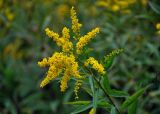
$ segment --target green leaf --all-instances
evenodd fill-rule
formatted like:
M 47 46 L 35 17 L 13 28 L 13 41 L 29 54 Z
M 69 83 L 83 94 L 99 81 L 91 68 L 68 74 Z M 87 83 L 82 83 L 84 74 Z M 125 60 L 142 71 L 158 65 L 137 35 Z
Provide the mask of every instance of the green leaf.
M 109 95 L 113 97 L 128 97 L 129 95 L 127 92 L 123 91 L 115 90 L 113 89 L 109 91 Z
M 157 4 L 150 1 L 148 1 L 149 5 L 154 12 L 158 14 L 160 14 L 160 8 Z
M 91 103 L 91 101 L 77 101 L 73 102 L 67 102 L 63 104 L 74 105 L 87 105 Z
M 92 104 L 88 104 L 88 105 L 77 106 L 77 108 L 75 108 L 73 112 L 70 114 L 77 114 L 86 110 L 92 107 L 93 105 Z
M 129 94 L 123 91 L 122 91 L 111 89 L 109 81 L 107 74 L 104 76 L 103 77 L 103 85 L 106 91 L 110 96 L 115 97 L 128 97 L 129 95 Z
M 93 96 L 91 89 L 88 87 L 83 86 L 82 89 L 85 90 L 86 94 L 87 92 L 92 98 Z
M 109 60 L 105 62 L 105 68 L 108 69 L 112 66 L 114 58 L 113 58 L 109 59 Z
M 138 100 L 134 101 L 128 108 L 128 114 L 136 114 L 136 112 Z
M 77 101 L 73 102 L 67 102 L 63 104 L 72 105 L 87 105 L 92 104 L 92 101 Z M 97 103 L 97 106 L 100 107 L 111 108 L 112 105 L 105 101 L 101 101 Z
M 106 59 L 104 61 L 105 65 L 104 65 L 108 70 L 110 68 L 112 64 L 115 57 L 119 55 L 119 54 L 123 52 L 123 49 L 117 49 L 115 50 L 114 50 L 104 57 Z
M 138 97 L 142 95 L 147 88 L 148 86 L 144 88 L 142 88 L 135 93 L 131 96 L 127 98 L 124 102 L 121 107 L 121 110 L 124 110 L 131 105 L 134 101 L 138 99 Z
M 94 112 L 96 112 L 97 104 L 97 99 L 98 101 L 97 95 L 98 97 L 98 92 L 95 90 L 94 81 L 92 76 L 90 76 L 89 79 L 90 84 L 93 95 L 93 106 Z
M 98 103 L 98 107 L 102 107 L 105 108 L 103 107 L 107 108 L 111 108 L 112 106 L 112 105 L 105 101 L 102 101 Z
M 116 108 L 113 106 L 112 106 L 110 114 L 116 114 Z
M 103 77 L 103 85 L 106 91 L 109 92 L 111 89 L 109 81 L 107 74 L 106 73 Z
M 95 93 L 94 87 L 93 80 L 92 76 L 89 76 L 89 81 L 91 89 L 93 94 Z

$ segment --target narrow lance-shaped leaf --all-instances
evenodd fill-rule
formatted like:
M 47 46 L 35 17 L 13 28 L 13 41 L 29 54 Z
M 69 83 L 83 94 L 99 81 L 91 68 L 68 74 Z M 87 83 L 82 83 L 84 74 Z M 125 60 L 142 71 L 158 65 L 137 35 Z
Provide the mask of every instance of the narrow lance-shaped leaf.
M 96 90 L 94 85 L 94 81 L 92 76 L 90 76 L 89 79 L 90 84 L 93 95 L 93 105 L 94 113 L 96 113 L 97 103 L 97 98 L 98 94 Z
M 116 114 L 116 108 L 113 106 L 112 106 L 110 114 Z
M 130 95 L 126 92 L 124 91 L 114 90 L 116 89 L 111 89 L 109 81 L 107 74 L 106 73 L 103 77 L 103 85 L 105 89 L 108 93 L 110 96 L 115 97 L 126 97 Z
M 156 4 L 153 2 L 149 1 L 149 3 L 148 1 L 149 5 L 153 11 L 157 13 L 158 14 L 160 14 L 160 7 Z
M 138 100 L 134 101 L 128 108 L 128 114 L 136 114 L 136 112 Z
M 91 103 L 91 101 L 77 101 L 73 102 L 67 102 L 63 104 L 72 105 L 87 105 Z
M 134 101 L 138 99 L 139 95 L 140 97 L 148 87 L 148 86 L 139 90 L 131 96 L 127 98 L 124 102 L 121 107 L 121 110 L 123 110 L 130 106 Z
M 87 104 L 89 105 L 85 105 L 77 106 L 71 114 L 79 114 L 79 113 L 84 111 L 92 107 L 94 105 L 91 104 Z
M 108 76 L 106 73 L 103 77 L 103 85 L 106 91 L 109 92 L 111 89 L 109 81 Z
M 113 89 L 110 91 L 109 90 L 109 95 L 113 97 L 128 97 L 129 95 L 127 92 Z
M 72 102 L 67 102 L 63 104 L 70 105 L 80 105 L 78 106 L 83 105 L 87 105 L 92 104 L 92 101 L 76 101 Z M 100 107 L 111 108 L 112 105 L 105 101 L 98 101 L 97 106 Z

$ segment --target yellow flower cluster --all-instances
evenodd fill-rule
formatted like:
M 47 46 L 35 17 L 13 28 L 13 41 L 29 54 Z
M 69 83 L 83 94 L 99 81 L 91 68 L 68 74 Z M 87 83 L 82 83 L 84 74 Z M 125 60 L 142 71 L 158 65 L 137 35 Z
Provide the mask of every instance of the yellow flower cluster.
M 78 68 L 78 64 L 75 60 L 75 58 L 72 54 L 70 55 L 66 55 L 63 53 L 59 53 L 57 52 L 53 54 L 48 60 L 45 57 L 43 60 L 39 62 L 38 63 L 40 67 L 44 67 L 49 66 L 49 71 L 48 69 L 47 75 L 41 83 L 40 86 L 43 87 L 49 83 L 50 81 L 51 80 L 56 78 L 59 74 L 60 73 L 64 70 L 64 76 L 62 77 L 61 84 L 61 90 L 63 93 L 66 89 L 67 87 L 67 83 L 70 79 L 72 75 L 73 76 L 78 79 L 82 77 L 79 74 Z
M 79 34 L 81 25 L 78 21 L 74 7 L 73 8 L 72 6 L 71 11 L 72 28 L 74 35 L 75 36 L 79 36 L 79 37 L 78 41 L 74 50 L 73 45 L 71 41 L 70 40 L 70 30 L 66 27 L 63 28 L 61 37 L 58 33 L 57 33 L 53 31 L 48 28 L 45 29 L 46 35 L 48 36 L 55 41 L 58 46 L 62 48 L 62 52 L 55 52 L 52 56 L 48 58 L 44 58 L 43 60 L 38 62 L 38 65 L 41 67 L 49 67 L 48 71 L 45 78 L 42 81 L 40 85 L 40 87 L 44 87 L 46 85 L 52 80 L 56 78 L 62 73 L 63 73 L 62 80 L 61 78 L 60 85 L 61 91 L 63 92 L 67 89 L 68 85 L 68 82 L 71 78 L 72 77 L 76 79 L 74 90 L 77 99 L 78 97 L 78 92 L 83 81 L 82 82 L 83 77 L 80 75 L 79 70 L 78 62 L 76 62 L 76 59 L 74 55 L 75 53 L 79 54 L 81 53 L 84 46 L 98 33 L 99 33 L 99 28 L 96 28 L 94 29 L 86 35 L 80 37 L 80 34 Z M 97 62 L 97 61 L 93 59 L 90 59 L 85 63 L 92 64 L 94 69 L 96 69 L 99 73 L 103 74 L 104 73 L 104 69 L 102 65 Z
M 87 66 L 90 65 L 88 64 L 92 65 L 93 69 L 97 70 L 99 72 L 97 73 L 104 74 L 105 74 L 104 68 L 102 64 L 98 63 L 99 62 L 92 57 L 88 58 L 90 59 L 86 59 L 88 60 L 84 63 L 86 67 Z
M 80 54 L 81 53 L 84 46 L 87 45 L 88 42 L 98 33 L 99 33 L 100 28 L 99 30 L 99 28 L 96 28 L 91 31 L 92 32 L 87 33 L 87 35 L 81 37 L 76 45 L 77 51 L 76 49 L 77 54 Z
M 138 0 L 99 0 L 95 3 L 99 6 L 105 7 L 113 11 L 117 12 L 118 11 L 122 11 L 124 13 L 130 13 L 129 6 L 138 2 L 140 1 Z M 148 0 L 140 0 L 141 4 L 145 6 L 146 5 Z
M 76 97 L 74 98 L 78 99 L 79 97 L 78 96 L 78 92 L 80 88 L 80 87 L 82 84 L 82 79 L 81 81 L 80 79 L 76 81 L 74 90 Z
M 68 52 L 72 50 L 73 49 L 73 45 L 72 42 L 69 41 L 70 36 L 69 31 L 69 29 L 65 27 L 64 27 L 62 31 L 62 37 L 60 38 L 58 34 L 52 31 L 48 28 L 45 29 L 47 35 L 54 40 L 57 44 L 57 45 L 62 47 L 62 51 L 64 52 Z
M 156 26 L 158 36 L 159 34 L 160 36 L 160 23 L 157 23 Z
M 75 12 L 74 7 L 72 7 L 70 12 L 71 12 L 72 28 L 72 29 L 76 36 L 77 35 L 78 37 L 80 30 L 80 29 L 82 26 L 83 25 L 78 22 L 78 19 L 76 15 L 76 10 Z

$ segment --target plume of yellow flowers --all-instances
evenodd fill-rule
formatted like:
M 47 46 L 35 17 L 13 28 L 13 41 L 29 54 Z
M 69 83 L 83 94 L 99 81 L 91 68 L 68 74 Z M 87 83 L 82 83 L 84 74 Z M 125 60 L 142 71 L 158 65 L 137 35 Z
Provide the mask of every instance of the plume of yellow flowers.
M 81 37 L 80 38 L 77 44 L 76 45 L 77 51 L 76 49 L 77 54 L 80 54 L 83 48 L 98 32 L 99 34 L 99 28 L 98 27 L 94 29 L 90 32 L 86 34 L 88 35 L 86 35 Z
M 56 42 L 58 46 L 62 47 L 63 52 L 68 52 L 73 49 L 73 45 L 72 42 L 69 41 L 70 36 L 69 31 L 69 29 L 65 27 L 64 27 L 62 31 L 62 37 L 60 38 L 58 34 L 52 31 L 48 28 L 45 29 L 47 35 L 51 38 Z
M 73 78 L 76 79 L 74 90 L 77 99 L 78 97 L 78 92 L 80 88 L 82 85 L 83 79 L 84 77 L 80 75 L 78 62 L 77 59 L 79 57 L 75 57 L 81 55 L 83 51 L 83 47 L 86 46 L 91 39 L 98 33 L 99 33 L 99 29 L 98 27 L 94 29 L 90 32 L 83 36 L 79 38 L 76 44 L 75 49 L 74 48 L 73 44 L 70 40 L 71 36 L 70 37 L 70 32 L 69 28 L 65 27 L 62 30 L 62 34 L 61 36 L 57 33 L 53 31 L 48 28 L 45 29 L 46 35 L 54 41 L 55 41 L 58 46 L 61 47 L 62 51 L 63 52 L 55 52 L 51 57 L 45 58 L 38 62 L 38 65 L 41 67 L 48 67 L 48 72 L 47 70 L 46 76 L 42 81 L 40 85 L 40 87 L 43 87 L 47 85 L 50 81 L 55 79 L 61 75 L 59 74 L 63 74 L 63 75 L 60 81 L 60 88 L 62 92 L 66 92 L 65 91 L 68 87 L 68 83 L 72 77 Z M 79 34 L 80 30 L 81 24 L 79 24 L 74 7 L 72 7 L 70 13 L 71 11 L 72 29 L 72 30 L 76 37 Z M 96 60 L 92 57 L 85 62 L 85 65 L 91 64 L 92 65 L 94 69 L 98 71 L 98 73 L 103 74 L 105 73 L 103 66 Z
M 72 28 L 72 29 L 76 36 L 78 36 L 80 31 L 80 29 L 82 26 L 82 24 L 80 24 L 76 14 L 76 10 L 75 12 L 74 7 L 72 7 L 70 12 L 71 12 Z
M 99 72 L 97 73 L 104 74 L 105 74 L 104 68 L 102 64 L 98 63 L 99 62 L 92 57 L 88 58 L 90 59 L 86 59 L 88 60 L 84 63 L 86 67 L 87 66 L 90 65 L 88 64 L 92 65 L 93 69 L 97 70 Z

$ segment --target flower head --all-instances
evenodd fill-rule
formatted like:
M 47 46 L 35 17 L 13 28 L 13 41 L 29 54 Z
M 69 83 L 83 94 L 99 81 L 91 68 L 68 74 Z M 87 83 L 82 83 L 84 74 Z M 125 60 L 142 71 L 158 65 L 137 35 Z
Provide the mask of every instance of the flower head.
M 75 34 L 75 35 L 79 35 L 80 29 L 82 26 L 82 24 L 80 24 L 76 14 L 76 10 L 75 12 L 74 7 L 72 7 L 70 12 L 71 12 L 72 28 L 72 29 Z
M 80 75 L 79 68 L 80 70 L 79 66 L 75 52 L 79 53 L 80 55 L 83 51 L 83 47 L 86 46 L 89 41 L 98 33 L 99 33 L 99 29 L 98 27 L 94 29 L 86 35 L 82 36 L 76 44 L 75 50 L 73 44 L 70 40 L 72 38 L 70 35 L 70 29 L 66 27 L 65 26 L 62 30 L 62 35 L 60 35 L 57 33 L 53 31 L 48 28 L 45 29 L 46 35 L 52 39 L 60 47 L 62 51 L 60 52 L 54 52 L 52 56 L 47 58 L 43 58 L 42 61 L 39 61 L 38 64 L 41 67 L 49 67 L 45 77 L 42 81 L 40 85 L 40 87 L 44 87 L 45 86 L 52 80 L 53 80 L 61 75 L 59 74 L 63 74 L 63 75 L 60 79 L 60 88 L 61 92 L 65 92 L 68 87 L 68 83 L 70 80 L 70 79 L 74 78 L 76 81 L 74 89 L 74 91 L 77 99 L 78 97 L 78 92 L 82 84 L 83 80 L 84 77 Z M 72 29 L 74 33 L 74 36 L 81 35 L 79 34 L 81 25 L 78 21 L 74 7 L 72 7 L 71 11 Z M 98 71 L 99 73 L 104 74 L 104 69 L 102 65 L 100 64 L 95 60 L 90 58 L 86 63 L 92 65 L 94 69 Z

